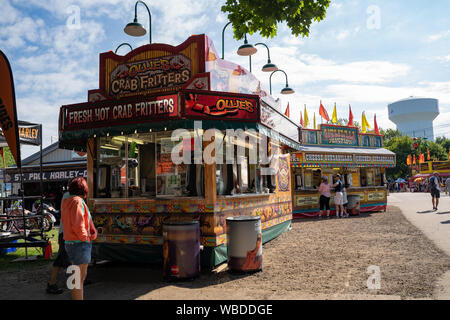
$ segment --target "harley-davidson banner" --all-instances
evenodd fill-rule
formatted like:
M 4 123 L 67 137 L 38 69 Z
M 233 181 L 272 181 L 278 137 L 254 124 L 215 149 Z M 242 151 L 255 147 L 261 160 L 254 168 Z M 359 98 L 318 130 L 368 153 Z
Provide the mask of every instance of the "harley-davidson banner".
M 245 98 L 242 94 L 238 96 L 230 95 L 206 94 L 193 92 L 185 92 L 185 114 L 192 117 L 224 120 L 222 119 L 249 121 L 257 121 L 258 117 L 258 97 L 249 96 Z
M 5 54 L 0 49 L 0 78 L 1 82 L 0 89 L 0 125 L 4 136 L 16 163 L 17 167 L 21 168 L 21 163 L 19 137 L 17 118 L 15 94 L 13 78 L 11 68 L 8 60 Z
M 36 124 L 29 124 L 25 122 L 18 121 L 18 127 L 20 142 L 21 144 L 36 145 L 36 146 L 40 145 L 41 141 L 41 137 L 40 126 Z M 0 130 L 0 145 L 6 141 L 2 130 Z

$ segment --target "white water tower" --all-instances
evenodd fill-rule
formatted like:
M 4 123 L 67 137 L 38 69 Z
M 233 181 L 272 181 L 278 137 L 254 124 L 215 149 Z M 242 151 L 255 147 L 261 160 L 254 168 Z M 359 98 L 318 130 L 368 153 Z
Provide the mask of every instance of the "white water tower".
M 397 129 L 403 134 L 413 137 L 424 137 L 429 139 L 427 140 L 434 140 L 433 120 L 439 115 L 438 99 L 428 98 L 421 98 L 411 97 L 390 104 L 388 105 L 389 119 L 397 125 Z

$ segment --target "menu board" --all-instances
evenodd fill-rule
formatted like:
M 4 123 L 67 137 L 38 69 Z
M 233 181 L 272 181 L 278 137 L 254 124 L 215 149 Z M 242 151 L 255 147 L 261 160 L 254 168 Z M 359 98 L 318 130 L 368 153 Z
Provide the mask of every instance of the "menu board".
M 169 139 L 161 139 L 159 145 L 159 151 L 157 154 L 157 165 L 156 169 L 157 183 L 157 195 L 174 195 L 178 196 L 182 195 L 182 186 L 184 186 L 186 182 L 186 168 L 185 164 L 180 164 L 178 165 L 174 164 L 171 158 L 171 152 L 176 142 L 173 142 Z
M 299 206 L 317 206 L 319 202 L 319 197 L 317 196 L 296 196 L 296 205 Z

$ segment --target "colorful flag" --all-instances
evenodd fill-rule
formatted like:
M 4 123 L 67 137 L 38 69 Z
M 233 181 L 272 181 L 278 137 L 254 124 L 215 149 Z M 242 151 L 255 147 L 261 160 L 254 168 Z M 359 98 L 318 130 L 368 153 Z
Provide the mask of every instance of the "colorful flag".
M 327 121 L 329 121 L 330 120 L 328 114 L 326 110 L 322 104 L 321 100 L 320 102 L 319 115 L 324 119 Z
M 408 155 L 406 161 L 406 162 L 408 166 L 411 165 L 411 155 Z
M 0 78 L 2 82 L 0 89 L 0 124 L 4 136 L 12 154 L 18 168 L 21 168 L 20 148 L 18 127 L 16 106 L 14 84 L 12 72 L 9 62 L 5 54 L 0 49 Z
M 361 122 L 362 128 L 362 132 L 365 133 L 367 132 L 367 128 L 370 128 L 370 126 L 365 116 L 365 114 L 363 111 L 362 116 L 362 124 Z
M 416 157 L 414 153 L 413 158 L 413 165 L 416 165 Z
M 336 104 L 335 102 L 334 109 L 331 122 L 334 124 L 337 124 L 338 123 L 337 114 L 336 108 Z
M 376 118 L 376 113 L 374 116 L 374 130 L 375 134 L 380 135 L 380 134 L 377 123 Z
M 429 147 L 428 149 L 427 147 L 427 159 L 429 162 L 430 158 Z
M 306 106 L 305 104 L 304 111 L 304 119 L 305 127 L 306 129 L 309 125 L 309 120 L 307 112 Z
M 304 123 L 302 113 L 300 110 L 300 124 L 303 128 L 304 127 Z
M 354 126 L 353 121 L 353 115 L 351 110 L 351 106 L 349 104 L 349 117 L 348 126 L 350 127 Z
M 289 102 L 285 111 L 285 117 L 286 115 L 289 119 L 290 115 L 289 104 Z
M 313 124 L 313 128 L 316 129 L 316 122 L 315 113 L 314 111 Z

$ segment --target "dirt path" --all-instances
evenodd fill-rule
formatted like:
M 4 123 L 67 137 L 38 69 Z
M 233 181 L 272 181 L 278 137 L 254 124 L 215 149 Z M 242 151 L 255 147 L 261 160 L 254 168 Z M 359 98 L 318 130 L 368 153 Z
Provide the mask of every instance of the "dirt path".
M 434 298 L 433 293 L 438 280 L 450 267 L 450 258 L 446 255 L 406 219 L 397 207 L 390 206 L 387 213 L 362 214 L 359 218 L 322 220 L 305 220 L 293 223 L 292 230 L 263 246 L 263 271 L 252 275 L 233 275 L 224 270 L 220 272 L 211 272 L 203 271 L 201 277 L 192 282 L 172 283 L 163 282 L 161 278 L 161 267 L 155 266 L 105 264 L 89 269 L 89 274 L 94 283 L 85 288 L 86 299 L 291 299 L 397 299 Z M 0 272 L 0 299 L 69 299 L 68 292 L 56 297 L 44 295 L 43 290 L 51 266 L 44 266 L 33 270 L 10 273 Z M 377 290 L 368 290 L 367 283 L 369 266 L 379 266 L 381 273 L 381 288 Z

